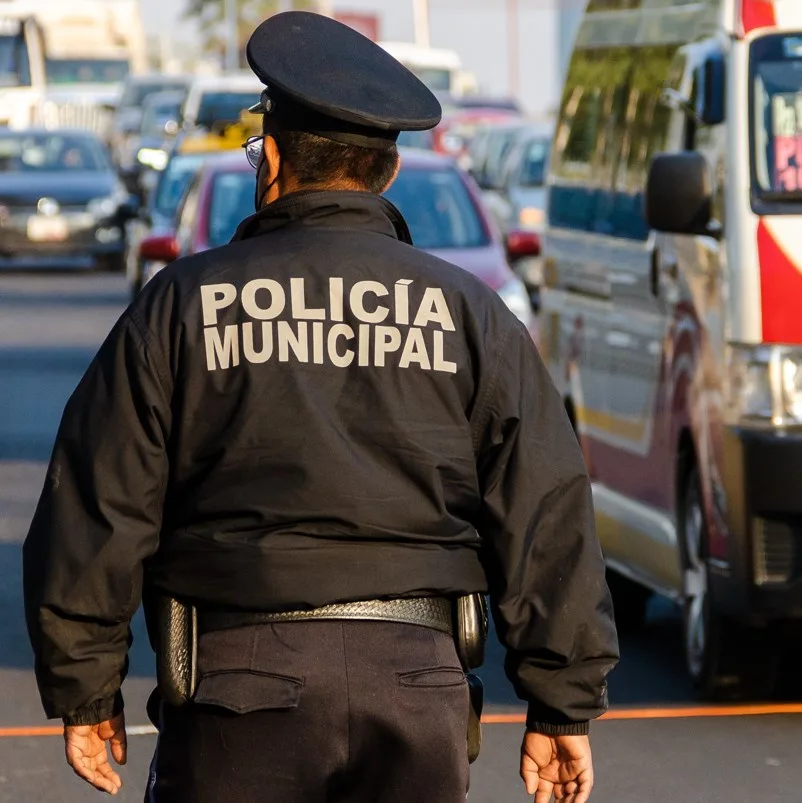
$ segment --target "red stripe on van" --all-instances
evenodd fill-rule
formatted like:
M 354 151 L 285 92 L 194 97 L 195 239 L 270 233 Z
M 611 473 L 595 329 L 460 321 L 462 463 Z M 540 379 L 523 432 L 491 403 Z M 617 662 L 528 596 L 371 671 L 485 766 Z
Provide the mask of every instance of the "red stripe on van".
M 742 0 L 741 11 L 741 19 L 745 35 L 756 29 L 766 27 L 776 27 L 776 16 L 773 0 Z
M 757 238 L 760 269 L 763 342 L 770 343 L 802 344 L 802 316 L 799 311 L 802 300 L 802 274 L 784 252 L 775 240 L 765 223 L 761 220 L 758 226 Z

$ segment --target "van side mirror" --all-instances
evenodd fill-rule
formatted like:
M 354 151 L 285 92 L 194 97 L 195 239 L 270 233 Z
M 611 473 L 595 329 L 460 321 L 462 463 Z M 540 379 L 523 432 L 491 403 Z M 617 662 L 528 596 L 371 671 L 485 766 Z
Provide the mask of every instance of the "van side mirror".
M 696 100 L 696 116 L 698 121 L 705 125 L 719 125 L 725 121 L 726 73 L 726 65 L 724 55 L 720 53 L 715 53 L 707 58 L 698 73 L 698 80 L 699 84 Z
M 712 179 L 710 169 L 704 156 L 694 152 L 656 154 L 650 166 L 644 196 L 644 211 L 648 225 L 655 230 L 667 233 L 716 236 L 711 228 L 713 200 Z

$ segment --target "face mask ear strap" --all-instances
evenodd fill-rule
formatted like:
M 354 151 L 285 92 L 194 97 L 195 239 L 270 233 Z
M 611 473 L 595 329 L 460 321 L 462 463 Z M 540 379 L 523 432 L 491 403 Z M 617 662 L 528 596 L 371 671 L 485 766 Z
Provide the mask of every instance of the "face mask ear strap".
M 260 162 L 260 166 L 257 170 L 257 180 L 254 199 L 255 212 L 261 212 L 264 199 L 278 180 L 278 173 L 272 181 L 260 190 L 260 184 L 259 179 L 261 164 L 266 163 L 267 159 L 263 157 Z

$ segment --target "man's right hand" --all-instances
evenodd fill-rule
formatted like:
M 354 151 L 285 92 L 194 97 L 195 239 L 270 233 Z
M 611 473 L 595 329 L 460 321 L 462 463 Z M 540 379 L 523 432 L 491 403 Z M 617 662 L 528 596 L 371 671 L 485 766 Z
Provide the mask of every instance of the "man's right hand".
M 588 803 L 594 782 L 591 748 L 588 736 L 548 736 L 528 731 L 524 737 L 521 754 L 521 776 L 526 785 L 527 794 L 534 795 L 534 803 L 550 803 L 553 795 L 556 800 L 568 803 Z
M 126 764 L 127 754 L 127 744 L 124 714 L 122 713 L 116 717 L 95 725 L 79 726 L 65 726 L 64 731 L 66 759 L 77 775 L 99 790 L 115 795 L 121 790 L 122 781 L 109 762 L 107 744 L 111 746 L 111 755 L 118 765 Z

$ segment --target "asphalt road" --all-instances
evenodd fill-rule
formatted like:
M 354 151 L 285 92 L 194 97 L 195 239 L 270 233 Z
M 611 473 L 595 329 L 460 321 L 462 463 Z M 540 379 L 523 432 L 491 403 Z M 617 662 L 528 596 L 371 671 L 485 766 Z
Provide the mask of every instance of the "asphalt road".
M 0 803 L 72 803 L 100 798 L 72 775 L 64 764 L 60 737 L 32 734 L 31 728 L 47 726 L 38 703 L 22 616 L 20 548 L 42 484 L 44 468 L 63 406 L 95 350 L 124 307 L 127 292 L 120 277 L 52 274 L 32 276 L 0 276 Z M 780 803 L 802 800 L 802 765 L 797 756 L 802 739 L 802 717 L 792 715 L 746 716 L 736 711 L 725 717 L 665 715 L 677 707 L 698 704 L 682 670 L 679 621 L 670 607 L 655 603 L 647 631 L 622 643 L 623 661 L 611 678 L 611 704 L 615 718 L 597 723 L 593 729 L 597 774 L 596 803 Z M 515 803 L 526 800 L 516 773 L 522 724 L 485 724 L 483 752 L 473 772 L 471 803 Z M 147 725 L 143 704 L 153 684 L 153 662 L 141 622 L 137 619 L 130 677 L 125 686 L 129 726 Z M 502 674 L 500 649 L 493 643 L 484 672 L 488 715 L 520 715 L 523 711 Z M 121 801 L 141 801 L 148 762 L 156 741 L 154 735 L 132 735 Z

